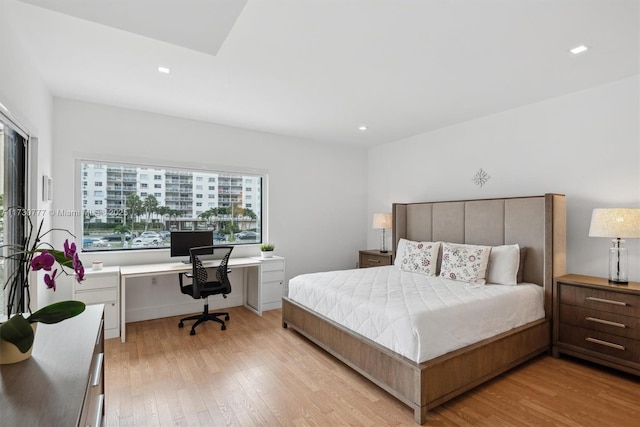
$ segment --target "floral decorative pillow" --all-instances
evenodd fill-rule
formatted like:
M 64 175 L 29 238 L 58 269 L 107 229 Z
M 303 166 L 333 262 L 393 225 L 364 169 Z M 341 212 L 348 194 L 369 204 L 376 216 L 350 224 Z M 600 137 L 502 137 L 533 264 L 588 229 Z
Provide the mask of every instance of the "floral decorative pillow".
M 424 242 L 406 241 L 400 267 L 403 270 L 427 275 L 431 276 L 435 276 L 436 270 L 436 265 L 440 243 L 441 242 Z
M 490 246 L 464 245 L 458 245 L 447 243 L 443 243 L 443 250 L 440 277 L 477 284 L 484 284 L 487 267 L 491 250 Z

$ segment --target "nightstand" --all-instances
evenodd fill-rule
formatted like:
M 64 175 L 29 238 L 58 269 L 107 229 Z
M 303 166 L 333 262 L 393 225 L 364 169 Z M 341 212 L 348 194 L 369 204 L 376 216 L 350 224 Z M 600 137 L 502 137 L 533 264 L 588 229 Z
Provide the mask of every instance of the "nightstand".
M 609 284 L 608 279 L 577 275 L 566 275 L 555 279 L 554 284 L 553 313 L 553 354 L 556 358 L 561 353 L 577 357 L 640 376 L 640 282 L 630 282 L 626 285 Z
M 359 250 L 359 267 L 364 268 L 381 266 L 392 265 L 392 252 L 383 253 L 378 250 Z

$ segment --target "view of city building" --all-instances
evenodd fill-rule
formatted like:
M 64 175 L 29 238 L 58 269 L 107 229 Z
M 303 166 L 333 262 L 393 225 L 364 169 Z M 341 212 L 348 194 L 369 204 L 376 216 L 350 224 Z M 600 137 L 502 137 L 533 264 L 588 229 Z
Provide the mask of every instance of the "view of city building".
M 256 175 L 145 167 L 99 163 L 81 162 L 81 173 L 84 249 L 116 249 L 168 245 L 168 232 L 186 230 L 211 230 L 216 233 L 216 240 L 234 243 L 261 242 L 262 190 L 262 176 Z M 142 232 L 161 234 L 153 241 L 135 242 Z

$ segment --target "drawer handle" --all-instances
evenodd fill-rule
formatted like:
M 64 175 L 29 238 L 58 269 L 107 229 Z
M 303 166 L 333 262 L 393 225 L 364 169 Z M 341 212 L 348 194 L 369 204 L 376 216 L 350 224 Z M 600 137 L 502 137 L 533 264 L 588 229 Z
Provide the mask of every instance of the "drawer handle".
M 368 259 L 368 262 L 373 263 L 380 263 L 381 261 L 377 259 Z
M 602 345 L 621 350 L 625 350 L 625 347 L 621 345 L 612 343 L 594 338 L 590 337 L 588 337 L 584 339 L 586 340 L 586 341 Z
M 586 297 L 586 299 L 590 301 L 607 303 L 617 305 L 623 306 L 627 306 L 627 303 L 619 301 L 605 299 L 594 297 Z
M 98 398 L 98 404 L 96 410 L 94 423 L 93 425 L 97 427 L 101 427 L 102 425 L 103 414 L 104 408 L 104 394 L 100 394 Z
M 589 321 L 617 327 L 622 328 L 626 328 L 626 325 L 622 323 L 614 322 L 596 318 L 590 317 L 586 317 L 586 320 Z
M 92 382 L 92 387 L 97 387 L 100 383 L 101 376 L 103 363 L 104 353 L 100 353 L 98 354 L 97 355 L 97 360 L 94 366 L 94 370 L 92 374 L 93 381 Z

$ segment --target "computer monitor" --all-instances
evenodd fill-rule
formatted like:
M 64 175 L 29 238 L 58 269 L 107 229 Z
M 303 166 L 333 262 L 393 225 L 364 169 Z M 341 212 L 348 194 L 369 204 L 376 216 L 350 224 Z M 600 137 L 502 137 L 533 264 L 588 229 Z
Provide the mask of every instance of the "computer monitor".
M 213 232 L 209 230 L 207 231 L 172 231 L 170 237 L 171 241 L 170 248 L 170 257 L 183 257 L 183 262 L 187 263 L 191 262 L 189 249 L 194 247 L 205 246 L 213 246 Z

